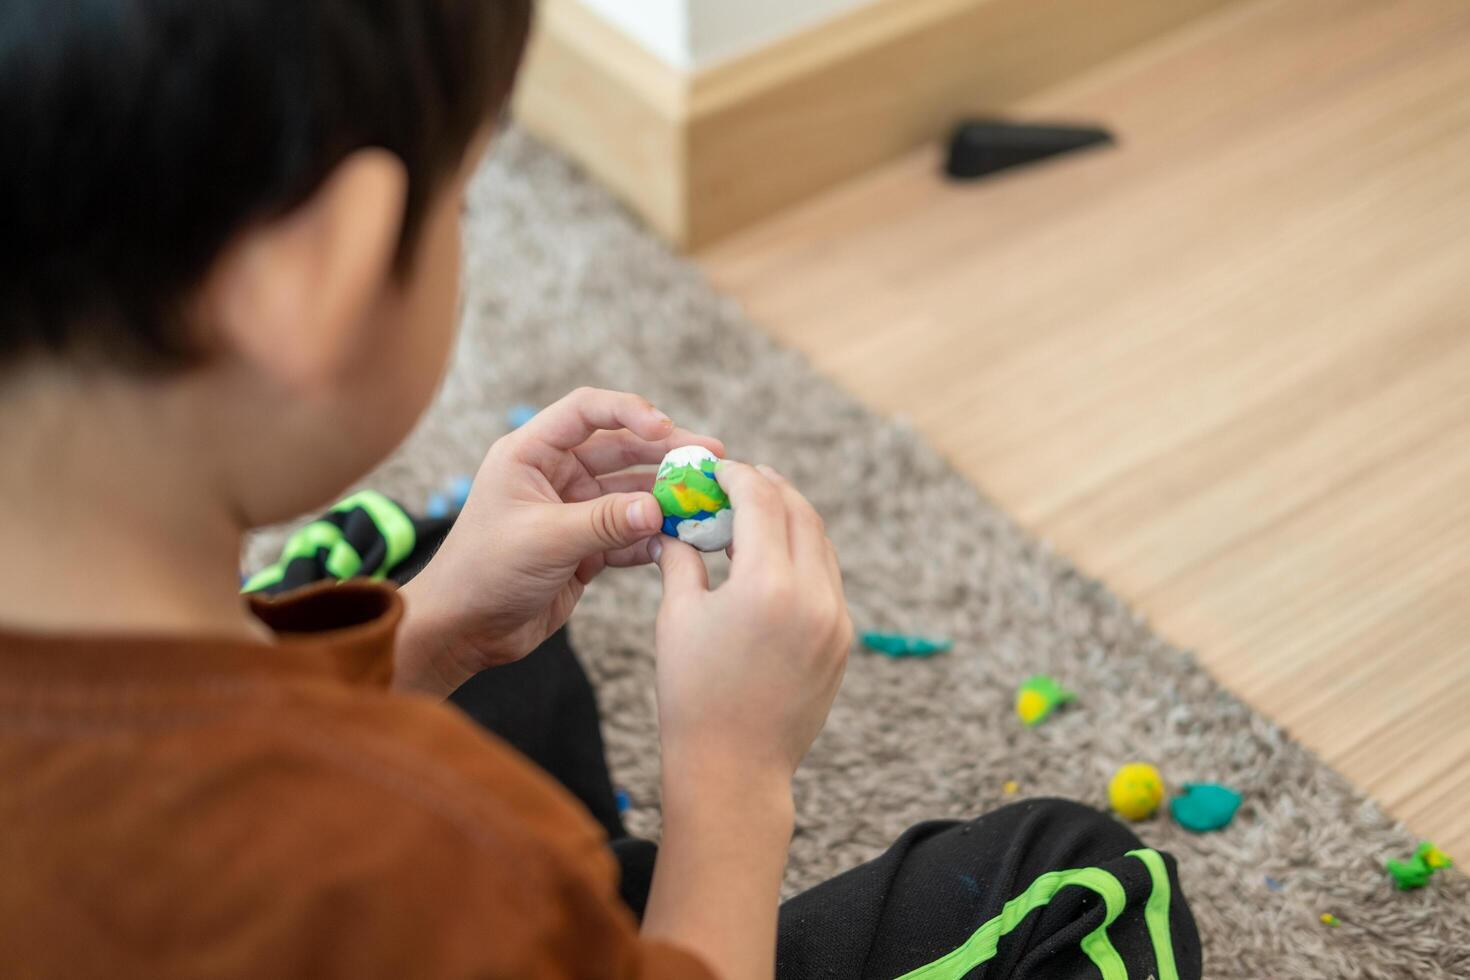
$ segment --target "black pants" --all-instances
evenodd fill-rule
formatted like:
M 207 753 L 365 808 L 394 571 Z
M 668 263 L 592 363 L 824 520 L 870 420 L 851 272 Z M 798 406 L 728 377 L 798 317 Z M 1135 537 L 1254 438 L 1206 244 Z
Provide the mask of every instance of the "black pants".
M 1195 980 L 1202 973 L 1199 938 L 1170 856 L 1146 849 L 1130 830 L 1098 811 L 1064 800 L 1038 799 L 1014 804 L 968 821 L 932 821 L 910 828 L 885 853 L 786 902 L 780 912 L 777 959 L 778 980 L 894 980 L 974 980 L 1072 978 Z M 637 916 L 646 905 L 657 849 L 652 842 L 629 838 L 621 822 L 607 767 L 594 691 L 563 630 L 521 662 L 481 673 L 451 696 L 454 703 L 559 780 L 605 828 L 622 869 L 621 895 Z M 278 591 L 326 575 L 327 553 L 314 545 L 288 554 L 261 588 Z M 329 515 L 362 555 L 388 554 L 368 507 Z M 416 545 L 392 576 L 405 581 L 431 554 L 451 521 L 416 521 Z
M 1199 940 L 1170 856 L 1146 850 L 1129 829 L 1093 809 L 1064 800 L 1040 799 L 1016 803 L 969 821 L 932 821 L 912 827 L 882 855 L 792 899 L 781 908 L 777 972 L 780 979 L 892 980 L 925 966 L 924 980 L 1015 978 L 1197 978 L 1202 974 Z M 627 837 L 619 817 L 605 761 L 594 693 L 563 631 L 522 662 L 479 674 L 451 698 L 472 717 L 513 744 L 577 795 L 606 829 L 623 869 L 623 898 L 640 917 L 646 903 L 657 847 L 650 842 Z

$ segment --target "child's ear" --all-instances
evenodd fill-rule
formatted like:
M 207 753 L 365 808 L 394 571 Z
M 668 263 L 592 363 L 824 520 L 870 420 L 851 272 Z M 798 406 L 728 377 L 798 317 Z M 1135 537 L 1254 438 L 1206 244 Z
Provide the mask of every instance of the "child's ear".
M 213 332 L 212 342 L 221 344 L 285 387 L 306 392 L 340 374 L 350 363 L 361 342 L 371 306 L 380 300 L 398 250 L 408 188 L 407 171 L 400 159 L 385 150 L 364 149 L 348 155 L 306 201 L 281 218 L 247 229 L 224 251 L 210 272 L 201 295 L 200 318 Z

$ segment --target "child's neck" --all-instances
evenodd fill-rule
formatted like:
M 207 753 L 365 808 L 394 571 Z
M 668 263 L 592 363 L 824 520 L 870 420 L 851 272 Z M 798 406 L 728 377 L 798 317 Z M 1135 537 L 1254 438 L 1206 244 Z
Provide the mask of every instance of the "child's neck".
M 238 560 L 243 529 L 221 487 L 210 486 L 209 447 L 167 386 L 27 373 L 0 384 L 0 601 L 0 628 L 53 632 L 141 632 L 258 637 L 262 631 L 239 598 Z

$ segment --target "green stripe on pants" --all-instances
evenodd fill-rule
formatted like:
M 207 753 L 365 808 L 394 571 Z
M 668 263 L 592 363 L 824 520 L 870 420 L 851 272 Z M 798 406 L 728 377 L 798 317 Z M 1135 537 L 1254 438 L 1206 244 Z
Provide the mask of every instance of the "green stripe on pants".
M 1174 957 L 1173 942 L 1169 920 L 1171 897 L 1171 888 L 1167 871 L 1161 856 L 1153 849 L 1138 849 L 1127 853 L 1145 863 L 1151 878 L 1152 888 L 1145 909 L 1145 918 L 1156 959 L 1158 980 L 1179 980 Z
M 1127 972 L 1122 960 L 1108 938 L 1107 929 L 1121 913 L 1126 903 L 1126 893 L 1121 883 L 1110 873 L 1098 867 L 1050 872 L 1039 877 L 1020 895 L 1006 903 L 999 915 L 986 922 L 961 945 L 939 959 L 902 975 L 896 980 L 959 980 L 972 970 L 995 956 L 1000 938 L 1013 930 L 1033 911 L 1049 903 L 1060 889 L 1071 886 L 1088 888 L 1098 893 L 1105 903 L 1106 913 L 1103 923 L 1082 939 L 1081 948 L 1099 969 L 1104 980 L 1127 980 Z

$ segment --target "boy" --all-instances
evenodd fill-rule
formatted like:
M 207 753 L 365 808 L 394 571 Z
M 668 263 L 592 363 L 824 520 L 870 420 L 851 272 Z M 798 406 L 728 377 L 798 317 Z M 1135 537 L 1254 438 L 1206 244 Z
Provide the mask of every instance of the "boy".
M 626 393 L 577 391 L 489 450 L 463 513 L 423 570 L 400 590 L 362 578 L 242 604 L 236 564 L 243 533 L 329 500 L 394 448 L 428 401 L 447 359 L 456 305 L 459 201 L 511 89 L 531 13 L 524 0 L 9 0 L 0 10 L 0 446 L 0 537 L 8 548 L 0 579 L 0 961 L 9 975 L 46 977 L 889 977 L 1199 976 L 1198 942 L 1171 863 L 1095 812 L 1057 801 L 1028 801 L 971 822 L 921 824 L 878 859 L 778 908 L 779 885 L 793 824 L 790 779 L 835 697 L 851 636 L 835 557 L 812 507 L 775 471 L 729 462 L 719 475 L 739 515 L 729 582 L 711 591 L 696 553 L 662 536 L 647 474 L 627 470 L 683 443 L 723 449 Z M 652 845 L 606 841 L 563 787 L 441 701 L 470 681 L 490 703 L 534 696 L 520 665 L 575 663 L 552 639 L 599 572 L 656 561 L 666 587 L 655 630 L 665 830 L 649 880 Z M 366 497 L 360 507 L 385 545 L 372 561 L 338 534 L 320 532 L 326 570 L 379 576 L 416 544 L 405 515 Z M 568 719 L 534 713 L 524 724 L 555 733 Z

